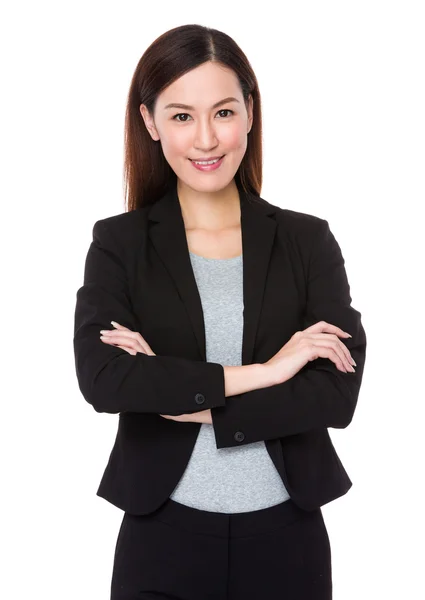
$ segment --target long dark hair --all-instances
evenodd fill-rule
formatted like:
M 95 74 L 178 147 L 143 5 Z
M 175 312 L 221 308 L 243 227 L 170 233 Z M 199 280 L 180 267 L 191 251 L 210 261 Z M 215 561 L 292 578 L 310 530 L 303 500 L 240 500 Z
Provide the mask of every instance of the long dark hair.
M 158 95 L 174 81 L 187 72 L 208 61 L 220 63 L 234 71 L 238 78 L 246 105 L 250 93 L 253 99 L 253 122 L 250 132 L 246 151 L 235 177 L 235 181 L 238 188 L 258 196 L 260 195 L 262 183 L 262 135 L 261 102 L 257 79 L 247 58 L 233 39 L 221 31 L 196 24 L 190 24 L 176 27 L 162 34 L 147 48 L 138 63 L 132 79 L 128 95 L 125 119 L 124 164 L 124 188 L 126 212 L 153 203 L 166 192 L 169 186 L 176 183 L 177 178 L 164 156 L 160 143 L 153 140 L 145 126 L 140 110 L 140 104 L 144 103 L 152 115 Z

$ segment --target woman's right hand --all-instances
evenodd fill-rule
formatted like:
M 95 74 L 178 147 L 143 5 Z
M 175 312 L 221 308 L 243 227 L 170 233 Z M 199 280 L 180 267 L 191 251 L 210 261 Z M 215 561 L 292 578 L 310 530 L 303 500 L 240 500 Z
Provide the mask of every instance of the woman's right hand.
M 282 383 L 293 377 L 307 362 L 312 361 L 320 357 L 330 359 L 341 372 L 356 372 L 350 364 L 355 364 L 348 349 L 338 337 L 352 337 L 338 327 L 321 320 L 302 331 L 297 331 L 283 347 L 270 359 L 264 364 L 274 371 L 277 383 Z

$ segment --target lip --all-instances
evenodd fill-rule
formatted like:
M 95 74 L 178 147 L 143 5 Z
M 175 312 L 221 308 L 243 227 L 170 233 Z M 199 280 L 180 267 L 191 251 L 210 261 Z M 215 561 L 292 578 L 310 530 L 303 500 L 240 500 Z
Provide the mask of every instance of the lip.
M 220 156 L 222 157 L 214 157 L 216 158 L 220 158 L 220 160 L 214 164 L 208 165 L 200 165 L 195 163 L 193 159 L 189 159 L 194 167 L 198 170 L 206 172 L 207 171 L 212 171 L 218 169 L 221 165 L 225 156 L 225 155 Z M 201 159 L 204 160 L 215 160 L 212 158 L 210 159 Z
M 195 159 L 190 159 L 188 160 L 195 161 L 207 161 L 214 160 L 218 158 L 221 158 L 225 155 L 215 155 L 217 156 L 206 157 L 204 158 L 198 157 Z

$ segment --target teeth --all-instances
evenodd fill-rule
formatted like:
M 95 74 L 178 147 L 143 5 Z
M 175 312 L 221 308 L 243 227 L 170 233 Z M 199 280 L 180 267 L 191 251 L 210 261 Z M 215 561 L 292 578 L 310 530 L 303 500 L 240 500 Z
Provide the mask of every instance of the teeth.
M 217 163 L 220 159 L 220 158 L 217 159 L 209 161 L 192 161 L 195 162 L 196 164 L 203 165 L 209 165 Z

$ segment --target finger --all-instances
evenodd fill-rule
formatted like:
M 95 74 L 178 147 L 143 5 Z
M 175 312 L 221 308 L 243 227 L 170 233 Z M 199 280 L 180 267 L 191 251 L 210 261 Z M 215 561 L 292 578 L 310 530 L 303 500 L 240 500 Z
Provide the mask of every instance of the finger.
M 309 334 L 309 337 L 322 343 L 326 343 L 331 341 L 338 346 L 338 347 L 344 354 L 346 362 L 351 366 L 354 362 L 350 352 L 343 342 L 334 334 L 329 334 L 326 333 L 322 334 Z
M 168 415 L 160 415 L 165 417 L 176 421 L 180 421 L 182 422 L 188 420 L 190 420 L 191 415 L 185 414 L 181 414 L 183 415 L 176 415 L 172 416 Z
M 147 342 L 140 333 L 141 332 L 137 332 L 137 335 L 139 339 L 139 343 L 145 348 L 147 354 L 154 355 L 156 355 L 155 354 L 148 343 Z
M 131 334 L 135 332 L 122 331 L 112 331 L 109 333 L 104 333 L 101 337 L 102 341 L 129 346 L 135 350 L 143 353 L 147 354 L 146 350 L 140 342 L 138 338 Z
M 121 338 L 136 339 L 136 333 L 126 329 L 127 330 L 101 330 L 101 333 L 106 336 L 113 338 L 116 338 L 117 336 Z
M 127 328 L 120 326 L 120 328 L 119 329 L 111 330 L 106 332 L 107 335 L 120 336 L 128 336 L 129 338 L 138 340 L 142 345 L 146 348 L 148 345 L 146 341 L 141 335 L 139 332 L 133 331 Z
M 346 372 L 353 372 L 354 368 L 347 359 L 344 352 L 342 350 L 339 345 L 330 340 L 324 343 L 318 343 L 314 342 L 315 347 L 327 348 L 332 351 L 334 355 L 338 357 L 339 361 L 343 365 Z
M 139 332 L 135 332 L 126 328 L 121 329 L 111 330 L 101 330 L 102 334 L 116 340 L 117 338 L 121 340 L 126 337 L 136 341 L 140 347 L 143 353 L 148 354 L 155 355 L 155 354 Z
M 135 337 L 135 339 L 138 339 L 141 345 L 144 349 L 145 353 L 150 354 L 148 353 L 155 354 L 145 339 L 140 333 L 141 332 L 136 332 L 122 326 L 114 321 L 111 321 L 112 324 L 116 325 L 119 330 L 124 330 L 130 333 L 132 337 Z
M 130 329 L 114 321 L 111 321 L 111 324 L 117 329 L 122 330 L 126 330 L 131 331 Z
M 347 370 L 344 365 L 339 356 L 335 352 L 332 348 L 327 347 L 323 346 L 315 346 L 313 350 L 314 355 L 322 358 L 326 358 L 332 361 L 340 371 L 347 373 Z
M 332 333 L 339 336 L 346 337 L 353 337 L 349 333 L 336 326 L 325 321 L 320 321 L 303 330 L 306 332 L 317 333 L 325 332 Z
M 133 355 L 137 355 L 137 353 L 141 353 L 148 354 L 139 348 L 135 348 L 131 346 L 125 345 L 118 345 L 112 340 L 108 338 L 104 339 L 101 338 L 103 342 L 125 350 L 131 354 Z
M 110 336 L 101 336 L 100 338 L 102 342 L 106 343 L 107 344 L 115 346 L 113 347 L 118 347 L 127 351 L 131 351 L 137 353 L 134 348 L 130 347 L 127 345 L 119 345 L 116 341 L 111 339 Z
M 324 346 L 319 345 L 314 349 L 318 353 L 320 357 L 327 358 L 332 361 L 336 365 L 338 369 L 346 373 L 355 371 L 351 365 L 347 368 L 340 354 L 336 351 L 334 347 Z
M 130 354 L 132 355 L 136 355 L 137 353 L 137 351 L 131 348 L 126 347 L 124 346 L 118 345 L 117 347 L 126 351 Z

